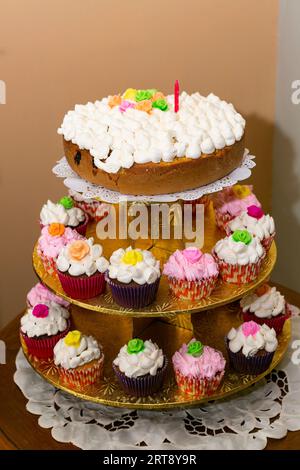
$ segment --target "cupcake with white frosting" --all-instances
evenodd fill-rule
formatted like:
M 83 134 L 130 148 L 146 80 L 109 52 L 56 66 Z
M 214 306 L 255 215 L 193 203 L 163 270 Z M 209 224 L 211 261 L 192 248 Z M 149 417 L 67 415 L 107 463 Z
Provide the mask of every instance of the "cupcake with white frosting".
M 146 250 L 128 248 L 126 249 L 121 248 L 113 252 L 111 256 L 106 280 L 111 289 L 112 295 L 116 303 L 127 308 L 142 308 L 150 304 L 155 300 L 160 280 L 160 262 L 154 257 L 152 253 Z
M 144 341 L 138 338 L 134 338 L 121 348 L 116 358 L 113 362 L 113 368 L 117 378 L 124 389 L 126 393 L 139 397 L 150 395 L 157 391 L 161 388 L 166 372 L 168 363 L 167 359 L 162 350 L 154 343 L 150 340 Z
M 252 205 L 256 205 L 257 207 L 261 207 L 260 203 L 252 191 L 252 186 L 248 185 L 244 185 L 236 184 L 236 185 L 229 187 L 223 189 L 213 196 L 213 203 L 215 214 L 216 225 L 222 230 L 226 230 L 227 223 L 247 209 L 248 206 Z
M 248 283 L 256 279 L 261 268 L 261 265 L 265 255 L 265 250 L 258 239 L 259 238 L 254 237 L 246 230 L 236 230 L 233 234 L 218 241 L 213 249 L 213 253 L 218 263 L 220 275 L 225 282 L 240 284 Z
M 275 236 L 275 225 L 273 217 L 268 214 L 264 214 L 263 210 L 259 206 L 251 205 L 244 211 L 238 216 L 228 223 L 226 227 L 226 231 L 228 235 L 232 233 L 236 230 L 245 230 L 249 231 L 252 235 L 258 238 L 267 252 L 270 247 Z
M 229 331 L 226 340 L 227 350 L 231 365 L 237 372 L 253 375 L 259 375 L 268 369 L 272 362 L 273 357 L 278 345 L 278 343 L 275 330 L 270 328 L 266 324 L 260 325 L 253 321 L 242 323 L 237 329 L 233 328 Z
M 54 302 L 45 302 L 43 303 L 37 303 L 33 308 L 28 308 L 25 314 L 21 319 L 21 324 L 20 331 L 21 337 L 27 348 L 29 354 L 39 359 L 51 359 L 53 356 L 53 348 L 60 339 L 67 335 L 70 328 L 70 316 L 68 310 Z
M 250 321 L 252 320 L 261 325 L 265 324 L 274 329 L 277 335 L 282 331 L 285 322 L 290 316 L 290 311 L 287 303 L 283 295 L 275 287 L 271 287 L 267 284 L 260 287 L 254 292 L 247 295 L 241 299 L 240 304 L 244 321 Z
M 53 203 L 52 201 L 48 200 L 46 204 L 44 204 L 40 213 L 40 223 L 41 227 L 55 223 L 59 223 L 76 230 L 82 235 L 85 236 L 88 223 L 89 219 L 88 215 L 81 209 L 77 207 L 75 207 L 72 198 L 65 196 L 60 199 L 58 203 Z
M 81 389 L 87 386 L 91 385 L 100 380 L 103 372 L 104 356 L 101 345 L 91 336 L 87 336 L 76 330 L 74 330 L 69 332 L 66 336 L 57 343 L 54 349 L 54 363 L 58 368 L 61 381 L 67 384 L 68 386 Z
M 67 295 L 75 299 L 88 299 L 94 297 L 103 293 L 105 289 L 105 272 L 108 268 L 109 263 L 102 254 L 103 250 L 101 244 L 94 244 L 94 238 L 73 241 L 65 246 L 60 252 L 56 262 L 58 276 L 62 286 Z
M 90 198 L 86 198 L 80 193 L 71 189 L 69 189 L 68 193 L 72 200 L 73 200 L 74 206 L 80 209 L 85 213 L 88 214 L 90 220 L 97 222 L 101 220 L 109 214 L 110 209 L 109 204 L 104 203 L 95 199 Z

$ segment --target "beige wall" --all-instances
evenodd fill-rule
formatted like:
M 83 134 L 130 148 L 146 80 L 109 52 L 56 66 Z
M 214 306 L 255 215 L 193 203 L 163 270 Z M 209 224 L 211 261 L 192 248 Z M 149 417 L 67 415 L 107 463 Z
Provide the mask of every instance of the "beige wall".
M 2 221 L 1 314 L 0 325 L 14 317 L 24 307 L 25 295 L 35 280 L 31 266 L 31 249 L 39 234 L 38 221 L 40 207 L 47 198 L 58 199 L 64 192 L 64 186 L 51 173 L 51 167 L 62 154 L 61 142 L 56 130 L 65 112 L 76 103 L 91 101 L 108 94 L 124 90 L 128 87 L 156 87 L 171 93 L 175 78 L 179 78 L 182 88 L 190 92 L 198 90 L 204 94 L 213 92 L 234 103 L 248 119 L 247 136 L 249 148 L 257 155 L 258 168 L 253 178 L 257 192 L 268 208 L 270 202 L 271 186 L 271 158 L 276 54 L 277 0 L 150 0 L 18 0 L 0 0 L 0 79 L 7 83 L 7 104 L 0 107 L 1 181 Z

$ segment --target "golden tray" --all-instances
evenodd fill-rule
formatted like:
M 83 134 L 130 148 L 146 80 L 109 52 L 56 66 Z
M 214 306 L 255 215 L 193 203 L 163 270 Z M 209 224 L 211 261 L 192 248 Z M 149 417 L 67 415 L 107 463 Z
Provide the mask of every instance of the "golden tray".
M 212 346 L 223 352 L 226 359 L 227 357 L 224 338 L 232 326 L 237 327 L 242 321 L 239 315 L 239 307 L 237 303 L 207 311 L 200 315 L 196 315 L 196 321 L 193 333 L 187 329 L 172 325 L 153 317 L 147 327 L 141 327 L 137 334 L 144 339 L 150 338 L 160 346 L 169 359 L 168 373 L 161 391 L 148 397 L 138 398 L 126 394 L 119 385 L 112 370 L 112 362 L 120 349 L 133 335 L 130 318 L 120 317 L 113 322 L 111 317 L 100 313 L 86 311 L 76 306 L 72 306 L 72 319 L 74 327 L 97 338 L 102 344 L 105 356 L 104 377 L 99 383 L 79 390 L 72 389 L 60 382 L 57 368 L 52 361 L 40 361 L 28 356 L 25 344 L 21 341 L 26 356 L 29 362 L 38 374 L 55 387 L 79 398 L 109 406 L 139 409 L 163 410 L 173 408 L 195 406 L 211 400 L 217 400 L 224 399 L 233 394 L 239 393 L 259 381 L 266 375 L 270 373 L 282 359 L 290 341 L 291 333 L 290 319 L 286 321 L 282 333 L 278 336 L 279 344 L 269 369 L 259 376 L 254 376 L 238 374 L 227 365 L 224 380 L 215 395 L 198 398 L 180 393 L 176 384 L 172 368 L 172 355 L 185 342 L 189 341 L 193 335 L 205 344 Z

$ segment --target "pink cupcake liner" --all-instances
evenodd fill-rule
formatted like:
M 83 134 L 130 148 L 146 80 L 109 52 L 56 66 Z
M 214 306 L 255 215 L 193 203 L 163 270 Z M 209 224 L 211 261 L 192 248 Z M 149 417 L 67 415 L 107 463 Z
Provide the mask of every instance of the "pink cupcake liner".
M 97 362 L 92 361 L 91 365 L 87 364 L 82 366 L 78 369 L 65 369 L 59 366 L 59 373 L 60 381 L 66 384 L 72 388 L 78 388 L 80 389 L 96 383 L 101 380 L 103 373 L 104 355 L 103 353 Z
M 231 352 L 228 346 L 228 341 L 226 338 L 226 344 L 229 361 L 233 369 L 240 373 L 245 374 L 254 375 L 258 375 L 266 371 L 270 366 L 273 360 L 274 352 L 267 352 L 265 351 L 263 355 L 246 356 L 240 351 L 236 353 Z
M 40 258 L 43 264 L 45 271 L 49 274 L 55 278 L 57 278 L 57 274 L 56 261 L 54 258 L 47 256 L 40 250 L 38 250 L 38 255 Z
M 233 220 L 234 217 L 228 213 L 222 213 L 219 209 L 215 209 L 215 221 L 217 226 L 222 230 L 226 232 L 226 227 L 229 221 Z
M 97 222 L 101 220 L 108 215 L 108 211 L 101 212 L 100 208 L 101 208 L 102 203 L 97 201 L 89 202 L 81 201 L 77 201 L 73 198 L 74 205 L 82 210 L 89 215 L 90 219 Z
M 107 276 L 106 279 L 107 282 L 110 287 L 113 299 L 117 304 L 126 308 L 130 308 L 137 309 L 145 307 L 150 304 L 155 300 L 159 286 L 160 278 L 159 278 L 154 282 L 150 284 L 138 285 L 139 284 L 133 285 L 120 284 L 115 282 Z
M 83 300 L 92 298 L 97 296 L 101 294 L 105 291 L 105 276 L 103 273 L 97 272 L 90 277 L 72 276 L 68 274 L 57 271 L 58 277 L 63 289 L 68 296 L 74 299 Z
M 224 375 L 224 371 L 220 372 L 211 378 L 202 378 L 186 377 L 179 372 L 180 371 L 175 369 L 175 376 L 178 387 L 180 391 L 186 394 L 191 395 L 197 397 L 201 397 L 213 395 L 216 391 L 220 385 Z
M 177 297 L 186 300 L 199 300 L 203 298 L 207 297 L 211 294 L 215 287 L 219 276 L 213 276 L 197 281 L 179 280 L 173 277 L 168 277 L 169 286 L 172 293 Z
M 284 325 L 285 321 L 291 317 L 291 312 L 289 308 L 287 302 L 285 308 L 285 313 L 271 318 L 260 318 L 256 317 L 254 313 L 246 312 L 242 311 L 242 315 L 243 319 L 244 322 L 253 321 L 260 325 L 266 324 L 269 328 L 274 328 L 275 331 L 277 335 L 281 333 Z
M 120 384 L 126 393 L 138 397 L 142 397 L 151 395 L 156 392 L 161 388 L 167 371 L 168 363 L 166 356 L 164 356 L 164 363 L 162 368 L 158 370 L 155 376 L 152 376 L 149 374 L 139 377 L 128 377 L 123 373 L 120 370 L 117 366 L 113 364 L 112 366 L 116 376 Z
M 23 340 L 28 350 L 28 354 L 38 359 L 53 359 L 53 350 L 58 341 L 66 336 L 70 329 L 71 324 L 70 320 L 68 320 L 66 329 L 64 331 L 52 336 L 46 336 L 42 338 L 35 338 L 37 337 L 29 338 L 20 328 L 20 333 Z
M 221 278 L 226 282 L 236 284 L 244 284 L 249 283 L 253 281 L 257 278 L 261 268 L 262 263 L 264 256 L 259 259 L 256 263 L 251 263 L 246 265 L 230 264 L 224 261 L 219 259 L 213 251 L 213 255 L 218 263 L 219 271 Z
M 268 252 L 270 248 L 275 237 L 275 233 L 269 236 L 270 237 L 264 238 L 261 242 L 262 246 L 265 248 L 266 252 Z

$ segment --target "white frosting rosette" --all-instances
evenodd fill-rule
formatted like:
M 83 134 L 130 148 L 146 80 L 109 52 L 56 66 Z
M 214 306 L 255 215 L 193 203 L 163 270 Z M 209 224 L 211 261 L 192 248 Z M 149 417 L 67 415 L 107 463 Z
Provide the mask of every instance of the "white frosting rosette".
M 86 217 L 85 213 L 81 209 L 76 207 L 72 207 L 68 209 L 63 205 L 59 203 L 54 203 L 48 200 L 46 204 L 42 207 L 40 214 L 40 220 L 43 225 L 49 225 L 52 223 L 60 223 L 66 226 L 73 227 L 77 227 L 81 223 L 85 221 Z
M 217 242 L 214 248 L 214 252 L 220 260 L 222 260 L 229 264 L 234 265 L 240 265 L 242 266 L 250 264 L 256 263 L 265 256 L 265 251 L 259 240 L 255 237 L 252 237 L 248 231 L 245 240 L 242 236 L 244 235 L 235 237 L 236 232 L 247 232 L 245 231 L 237 231 L 231 236 L 226 237 L 222 239 Z
M 257 317 L 262 319 L 267 318 L 269 319 L 285 313 L 285 305 L 286 305 L 284 296 L 280 292 L 276 290 L 276 287 L 273 287 L 266 290 L 266 292 L 259 296 L 257 293 L 252 293 L 248 295 L 241 299 L 240 304 L 243 312 L 248 312 L 253 313 Z
M 54 302 L 45 302 L 27 310 L 26 314 L 21 319 L 21 331 L 30 338 L 45 336 L 53 336 L 64 331 L 68 326 L 69 313 L 67 309 Z
M 85 364 L 87 364 L 94 360 L 98 359 L 102 356 L 101 345 L 91 336 L 82 335 L 79 331 L 75 330 L 68 333 L 68 335 L 57 343 L 54 348 L 54 364 L 61 367 L 64 369 L 74 369 Z
M 232 233 L 236 230 L 246 230 L 257 237 L 260 241 L 271 236 L 275 234 L 275 226 L 274 219 L 269 214 L 263 215 L 259 218 L 256 218 L 249 215 L 247 211 L 245 211 L 228 223 L 228 228 Z
M 89 277 L 97 272 L 104 273 L 108 268 L 109 264 L 105 257 L 102 256 L 103 250 L 101 244 L 94 244 L 94 240 L 92 237 L 87 240 L 80 240 L 72 241 L 61 250 L 56 262 L 57 268 L 60 272 L 69 274 L 72 276 L 79 276 L 86 275 Z
M 140 285 L 151 284 L 155 282 L 160 276 L 160 262 L 154 257 L 152 253 L 146 250 L 128 248 L 126 249 L 121 248 L 113 252 L 110 258 L 110 262 L 108 270 L 108 275 L 110 279 L 115 279 L 121 283 L 128 284 L 132 281 Z
M 250 322 L 246 322 L 236 329 L 232 327 L 227 336 L 229 350 L 233 353 L 237 353 L 241 351 L 243 355 L 247 357 L 256 355 L 261 349 L 271 354 L 276 350 L 278 343 L 275 330 L 270 328 L 266 325 L 259 325 L 251 320 Z
M 150 340 L 143 341 L 138 339 L 129 341 L 128 345 L 124 345 L 121 349 L 117 357 L 113 362 L 126 377 L 135 378 L 147 375 L 155 376 L 159 370 L 163 367 L 165 359 L 163 352 L 157 345 Z M 134 347 L 130 346 L 134 343 Z
M 186 157 L 197 159 L 203 154 L 210 154 L 219 149 L 232 145 L 237 141 L 240 141 L 244 134 L 245 122 L 244 118 L 234 109 L 233 105 L 222 100 L 212 93 L 205 97 L 197 93 L 189 95 L 185 92 L 181 93 L 179 100 L 179 111 L 175 114 L 174 107 L 174 96 L 170 95 L 165 98 L 166 109 L 153 109 L 148 113 L 138 109 L 134 109 L 135 103 L 130 96 L 130 88 L 122 95 L 126 105 L 126 109 L 122 105 L 111 106 L 111 96 L 94 103 L 89 102 L 85 105 L 76 105 L 74 109 L 66 114 L 58 131 L 66 140 L 78 145 L 80 149 L 87 149 L 93 157 L 94 165 L 108 173 L 116 173 L 122 168 L 130 168 L 135 164 L 167 162 L 173 161 L 175 157 Z

